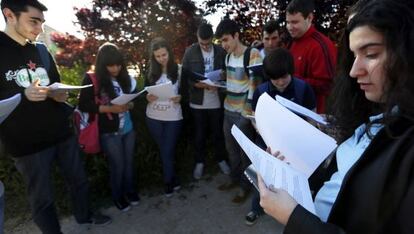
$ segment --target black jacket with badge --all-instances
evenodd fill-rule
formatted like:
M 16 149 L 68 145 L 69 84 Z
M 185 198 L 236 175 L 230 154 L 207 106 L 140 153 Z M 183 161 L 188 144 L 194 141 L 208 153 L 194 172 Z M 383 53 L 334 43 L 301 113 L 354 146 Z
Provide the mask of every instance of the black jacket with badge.
M 19 157 L 38 152 L 54 145 L 66 139 L 72 134 L 70 128 L 69 120 L 67 114 L 67 110 L 64 103 L 59 103 L 48 97 L 45 101 L 35 102 L 29 101 L 24 94 L 24 90 L 36 79 L 40 79 L 40 86 L 47 86 L 55 82 L 60 82 L 60 77 L 53 59 L 50 54 L 50 65 L 49 72 L 45 69 L 36 46 L 30 42 L 23 46 L 18 43 L 4 33 L 0 31 L 0 100 L 8 98 L 18 93 L 21 93 L 21 101 L 16 108 L 0 126 L 0 138 L 4 145 L 6 152 L 15 157 Z
M 183 73 L 183 81 L 188 82 L 189 88 L 189 93 L 190 103 L 201 105 L 203 104 L 204 89 L 198 88 L 193 85 L 196 83 L 195 75 L 191 74 L 194 72 L 201 74 L 205 74 L 204 61 L 200 45 L 198 43 L 194 43 L 194 44 L 187 48 L 184 55 L 182 63 L 184 72 Z M 214 56 L 214 70 L 220 69 L 225 70 L 225 59 L 226 53 L 224 49 L 219 46 L 213 44 Z
M 394 233 L 409 234 L 414 233 L 414 223 L 412 219 L 414 212 L 414 121 L 400 116 L 397 121 L 390 125 L 390 135 L 383 129 L 375 136 L 366 150 L 350 169 L 344 179 L 336 200 L 326 223 L 321 221 L 318 217 L 312 214 L 299 205 L 293 211 L 284 230 L 285 234 L 323 234 L 350 233 L 357 234 L 386 233 Z M 312 177 L 329 179 L 332 173 L 336 171 L 336 161 L 334 159 L 326 171 L 330 171 L 329 175 L 320 176 L 315 174 Z M 325 173 L 324 170 L 318 170 L 314 173 Z

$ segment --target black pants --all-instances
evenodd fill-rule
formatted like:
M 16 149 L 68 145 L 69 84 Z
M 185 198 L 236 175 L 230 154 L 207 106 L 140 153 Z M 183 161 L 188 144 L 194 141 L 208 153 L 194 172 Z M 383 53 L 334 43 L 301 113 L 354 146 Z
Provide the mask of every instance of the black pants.
M 204 163 L 206 154 L 206 144 L 208 135 L 211 134 L 215 160 L 219 162 L 225 159 L 225 148 L 224 137 L 222 129 L 223 125 L 223 109 L 197 109 L 191 108 L 193 119 L 194 132 L 195 156 L 195 163 Z

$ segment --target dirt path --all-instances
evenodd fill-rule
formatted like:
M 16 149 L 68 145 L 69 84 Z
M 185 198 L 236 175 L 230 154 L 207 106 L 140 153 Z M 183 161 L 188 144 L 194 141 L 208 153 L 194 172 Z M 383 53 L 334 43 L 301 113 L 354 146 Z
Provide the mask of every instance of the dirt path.
M 101 211 L 109 215 L 114 219 L 112 223 L 104 227 L 97 227 L 89 228 L 77 225 L 72 217 L 65 218 L 61 220 L 63 233 L 77 234 L 90 233 L 94 234 L 119 233 L 127 234 L 132 233 L 195 233 L 199 234 L 208 233 L 282 233 L 282 226 L 268 216 L 261 217 L 255 225 L 251 227 L 244 224 L 244 217 L 250 207 L 250 198 L 243 205 L 235 205 L 231 203 L 231 198 L 236 192 L 236 190 L 225 192 L 217 190 L 217 186 L 227 178 L 221 174 L 213 177 L 189 184 L 171 198 L 167 198 L 162 195 L 150 197 L 143 196 L 140 204 L 127 212 L 122 213 L 114 207 L 107 209 Z M 17 227 L 13 230 L 5 230 L 5 233 L 33 234 L 41 233 L 31 221 Z

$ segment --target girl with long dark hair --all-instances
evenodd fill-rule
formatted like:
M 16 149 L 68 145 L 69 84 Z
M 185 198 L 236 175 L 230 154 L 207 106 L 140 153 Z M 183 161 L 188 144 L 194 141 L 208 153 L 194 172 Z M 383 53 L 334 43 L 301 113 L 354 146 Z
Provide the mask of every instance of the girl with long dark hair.
M 96 78 L 99 92 L 98 95 L 100 102 L 99 104 L 95 103 L 94 89 L 92 88 L 82 90 L 80 94 L 79 103 L 79 110 L 91 113 L 99 113 L 99 129 L 101 145 L 103 152 L 107 156 L 110 170 L 110 181 L 112 192 L 112 198 L 117 208 L 122 211 L 126 211 L 130 209 L 130 205 L 138 205 L 139 199 L 135 186 L 135 176 L 136 172 L 133 159 L 134 155 L 135 143 L 136 138 L 131 119 L 129 109 L 133 107 L 133 103 L 129 103 L 124 105 L 115 105 L 110 103 L 111 100 L 123 94 L 131 93 L 136 91 L 136 81 L 129 76 L 126 67 L 123 54 L 119 50 L 117 46 L 111 43 L 104 43 L 99 49 L 97 54 L 94 74 Z M 82 84 L 91 84 L 92 82 L 89 74 L 86 75 Z

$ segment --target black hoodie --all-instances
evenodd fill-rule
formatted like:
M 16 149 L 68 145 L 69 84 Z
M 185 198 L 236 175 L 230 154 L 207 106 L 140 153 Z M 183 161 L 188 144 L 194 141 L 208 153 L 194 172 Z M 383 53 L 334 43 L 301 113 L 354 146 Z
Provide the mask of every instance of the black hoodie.
M 57 102 L 48 97 L 45 101 L 35 102 L 29 101 L 24 94 L 24 91 L 34 79 L 40 78 L 40 86 L 46 86 L 61 80 L 55 64 L 50 54 L 50 68 L 47 72 L 41 61 L 40 56 L 35 45 L 28 43 L 23 46 L 18 43 L 4 33 L 0 31 L 0 100 L 8 98 L 20 92 L 22 98 L 20 103 L 4 122 L 0 126 L 0 138 L 4 145 L 6 152 L 10 153 L 13 157 L 18 157 L 39 152 L 56 144 L 66 139 L 71 134 L 68 116 L 63 103 Z

